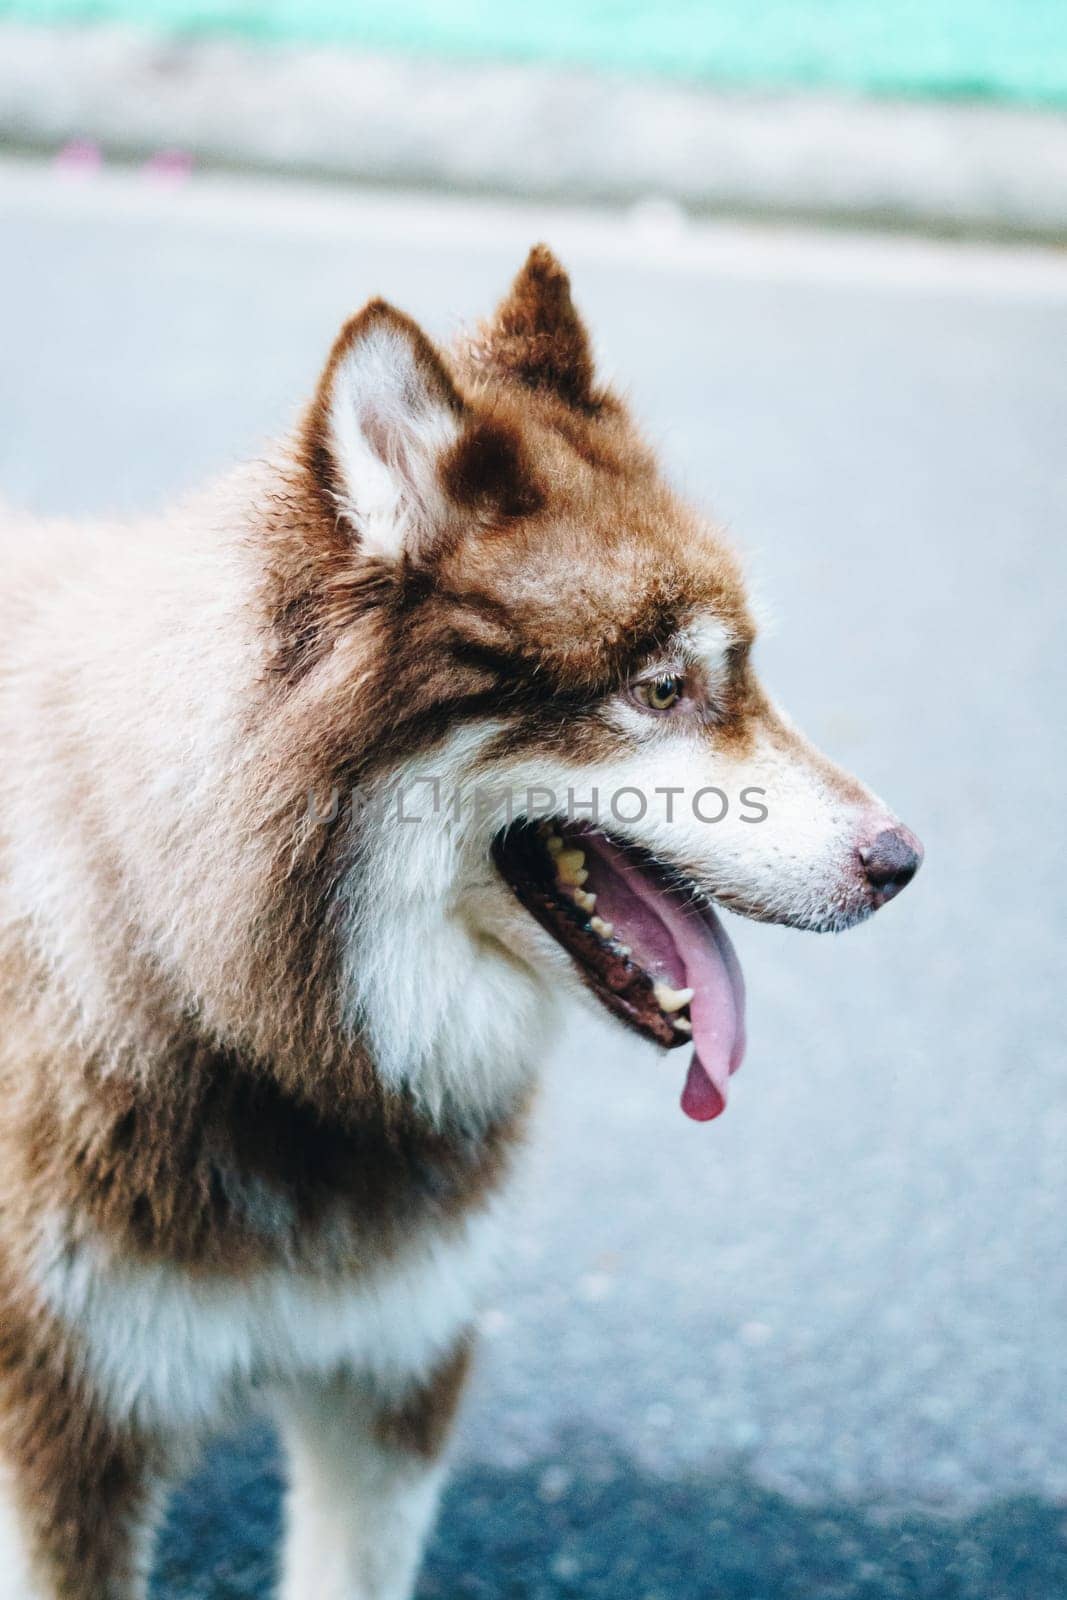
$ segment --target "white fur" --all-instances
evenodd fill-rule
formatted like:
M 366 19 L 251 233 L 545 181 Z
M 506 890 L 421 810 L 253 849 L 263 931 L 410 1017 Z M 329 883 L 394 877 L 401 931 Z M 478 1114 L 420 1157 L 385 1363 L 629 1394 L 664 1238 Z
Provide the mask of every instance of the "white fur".
M 769 737 L 758 738 L 753 750 L 740 759 L 715 750 L 713 730 L 685 728 L 666 720 L 654 723 L 637 709 L 620 703 L 615 712 L 622 730 L 635 730 L 631 750 L 614 761 L 575 773 L 564 768 L 549 772 L 539 763 L 539 779 L 566 797 L 568 784 L 585 797 L 597 790 L 600 823 L 610 832 L 647 848 L 691 878 L 701 894 L 754 915 L 814 928 L 844 926 L 861 914 L 868 904 L 855 858 L 860 839 L 894 823 L 875 797 L 848 798 L 833 789 L 813 753 L 809 761 L 804 746 L 785 750 Z M 694 798 L 713 786 L 728 796 L 729 808 L 722 821 L 703 821 L 693 811 Z M 740 796 L 747 789 L 761 789 L 768 816 L 761 822 L 745 821 Z M 611 810 L 611 799 L 624 789 L 638 791 L 648 800 L 645 815 L 637 817 L 638 801 L 633 795 L 620 796 L 618 814 Z M 714 796 L 696 799 L 704 818 L 715 817 L 722 805 Z M 669 787 L 681 792 L 670 798 L 663 791 Z
M 308 1385 L 279 1397 L 278 1410 L 289 1459 L 288 1526 L 280 1600 L 406 1600 L 412 1589 L 424 1541 L 435 1512 L 444 1471 L 443 1462 L 428 1462 L 385 1446 L 374 1435 L 373 1418 L 361 1396 L 344 1380 Z
M 114 1255 L 99 1239 L 70 1242 L 64 1218 L 52 1217 L 42 1234 L 37 1288 L 48 1308 L 72 1331 L 90 1375 L 117 1420 L 129 1419 L 182 1437 L 215 1427 L 231 1407 L 246 1401 L 254 1383 L 328 1376 L 345 1367 L 366 1376 L 381 1393 L 399 1393 L 445 1357 L 474 1318 L 493 1263 L 498 1225 L 496 1212 L 484 1211 L 451 1229 L 425 1234 L 392 1259 L 351 1280 L 328 1280 L 295 1270 L 273 1269 L 242 1278 L 194 1275 L 172 1266 L 139 1264 Z
M 678 644 L 684 659 L 699 668 L 705 683 L 712 692 L 723 683 L 726 671 L 728 651 L 735 642 L 735 635 L 719 617 L 707 615 L 693 619 L 678 635 Z
M 415 527 L 431 522 L 433 505 L 439 496 L 433 471 L 440 455 L 458 436 L 459 424 L 451 408 L 427 386 L 408 337 L 400 328 L 378 322 L 354 339 L 335 374 L 329 414 L 336 459 L 342 471 L 346 493 L 340 510 L 351 520 L 365 553 L 395 559 Z
M 0 1593 L 4 1600 L 51 1600 L 44 1586 L 36 1579 L 32 1570 L 21 1520 L 8 1471 L 0 1461 Z
M 459 729 L 435 751 L 391 774 L 389 791 L 403 794 L 404 815 L 418 820 L 400 821 L 395 803 L 389 803 L 349 888 L 350 926 L 346 1008 L 352 1026 L 364 1029 L 380 1075 L 393 1086 L 411 1085 L 425 1109 L 436 1118 L 447 1110 L 485 1120 L 511 1109 L 529 1085 L 555 1017 L 537 965 L 517 961 L 510 930 L 500 939 L 500 903 L 511 899 L 490 859 L 490 843 L 506 817 L 476 813 L 474 794 L 479 781 L 490 786 L 493 775 L 481 772 L 480 760 L 500 725 L 484 722 Z M 451 805 L 457 793 L 463 800 L 457 815 Z M 434 811 L 434 785 L 441 805 Z
M 246 708 L 261 669 L 247 599 L 251 573 L 247 548 L 223 545 L 214 530 L 227 515 L 246 517 L 273 481 L 269 469 L 251 466 L 167 522 L 138 529 L 86 526 L 43 538 L 31 524 L 0 530 L 0 555 L 12 584 L 0 590 L 0 620 L 11 655 L 0 678 L 0 939 L 30 940 L 55 978 L 53 994 L 72 996 L 85 1049 L 108 1059 L 127 1013 L 131 961 L 151 963 L 189 1003 L 217 991 L 220 965 L 235 948 L 232 907 L 216 888 L 245 872 L 249 898 L 264 864 L 250 832 L 244 767 L 259 758 L 248 737 Z M 103 838 L 123 865 L 121 913 L 101 882 L 96 853 Z M 205 1027 L 225 1034 L 234 1019 L 205 1013 Z

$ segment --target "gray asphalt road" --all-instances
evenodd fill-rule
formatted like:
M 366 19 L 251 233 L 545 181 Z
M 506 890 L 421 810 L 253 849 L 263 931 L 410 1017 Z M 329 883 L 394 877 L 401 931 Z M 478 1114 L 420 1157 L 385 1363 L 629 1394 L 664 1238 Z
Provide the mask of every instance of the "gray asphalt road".
M 1067 264 L 913 246 L 679 231 L 669 214 L 619 224 L 403 203 L 82 187 L 0 173 L 0 487 L 31 507 L 74 512 L 151 505 L 256 445 L 292 414 L 343 315 L 382 290 L 444 335 L 499 293 L 530 239 L 546 232 L 570 260 L 580 301 L 679 479 L 736 530 L 779 621 L 761 647 L 765 675 L 811 734 L 880 790 L 925 839 L 928 863 L 912 889 L 865 928 L 835 940 L 731 923 L 749 981 L 751 1046 L 727 1116 L 707 1128 L 686 1123 L 677 1107 L 680 1069 L 581 1015 L 551 1067 L 449 1497 L 423 1582 L 423 1595 L 776 1600 L 881 1596 L 1049 1600 L 1067 1593 L 1067 1401 L 1062 787 L 1063 615 L 1067 552 Z M 161 1555 L 155 1600 L 265 1595 L 278 1510 L 271 1441 L 259 1434 L 220 1447 L 174 1512 Z

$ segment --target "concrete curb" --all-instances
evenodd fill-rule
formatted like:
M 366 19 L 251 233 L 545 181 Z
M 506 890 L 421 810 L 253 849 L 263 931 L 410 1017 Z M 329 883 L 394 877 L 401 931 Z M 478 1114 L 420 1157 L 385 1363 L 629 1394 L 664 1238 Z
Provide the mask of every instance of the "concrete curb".
M 955 233 L 1067 240 L 1067 114 L 976 105 L 850 100 L 825 96 L 757 97 L 529 66 L 436 63 L 315 48 L 263 47 L 223 39 L 177 42 L 117 28 L 46 28 L 0 24 L 0 141 L 25 148 L 56 148 L 75 138 L 93 140 L 109 154 L 130 158 L 177 146 L 205 164 L 327 176 L 392 185 L 622 204 L 659 196 L 698 212 L 870 223 Z

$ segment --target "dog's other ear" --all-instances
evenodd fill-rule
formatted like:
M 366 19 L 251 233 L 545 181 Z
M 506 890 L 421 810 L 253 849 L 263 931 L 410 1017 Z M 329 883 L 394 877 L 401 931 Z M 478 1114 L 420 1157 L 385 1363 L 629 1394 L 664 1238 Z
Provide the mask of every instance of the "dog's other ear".
M 604 397 L 596 390 L 593 358 L 588 334 L 573 304 L 568 276 L 547 245 L 535 244 L 508 294 L 484 329 L 474 351 L 478 359 L 528 388 L 550 391 L 571 406 L 589 413 L 599 409 Z
M 440 511 L 439 461 L 461 434 L 467 409 L 438 351 L 412 320 L 382 300 L 374 300 L 346 324 L 334 344 L 309 415 L 307 433 L 309 466 L 337 518 L 349 524 L 365 554 L 396 560 L 434 526 Z

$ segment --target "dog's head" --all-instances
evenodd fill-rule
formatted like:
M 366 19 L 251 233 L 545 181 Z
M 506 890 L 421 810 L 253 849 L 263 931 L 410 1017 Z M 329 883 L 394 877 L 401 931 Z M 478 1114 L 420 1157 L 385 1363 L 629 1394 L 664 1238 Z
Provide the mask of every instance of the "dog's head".
M 369 1037 L 381 1073 L 434 1104 L 463 1095 L 491 1103 L 519 1073 L 551 994 L 582 987 L 628 1025 L 664 1046 L 695 1045 L 682 1105 L 697 1119 L 717 1115 L 743 1049 L 743 994 L 737 963 L 714 907 L 813 930 L 842 929 L 866 917 L 911 880 L 922 857 L 917 840 L 860 784 L 811 747 L 767 698 L 751 663 L 754 629 L 738 564 L 720 534 L 670 490 L 618 397 L 598 385 L 588 341 L 560 265 L 541 247 L 534 250 L 494 319 L 456 353 L 443 356 L 407 317 L 376 301 L 346 325 L 335 345 L 301 435 L 301 459 L 321 505 L 320 531 L 303 561 L 298 598 L 283 611 L 281 668 L 303 701 L 309 733 L 328 754 L 322 785 L 348 773 L 363 789 L 348 821 L 346 1000 L 349 1016 Z

